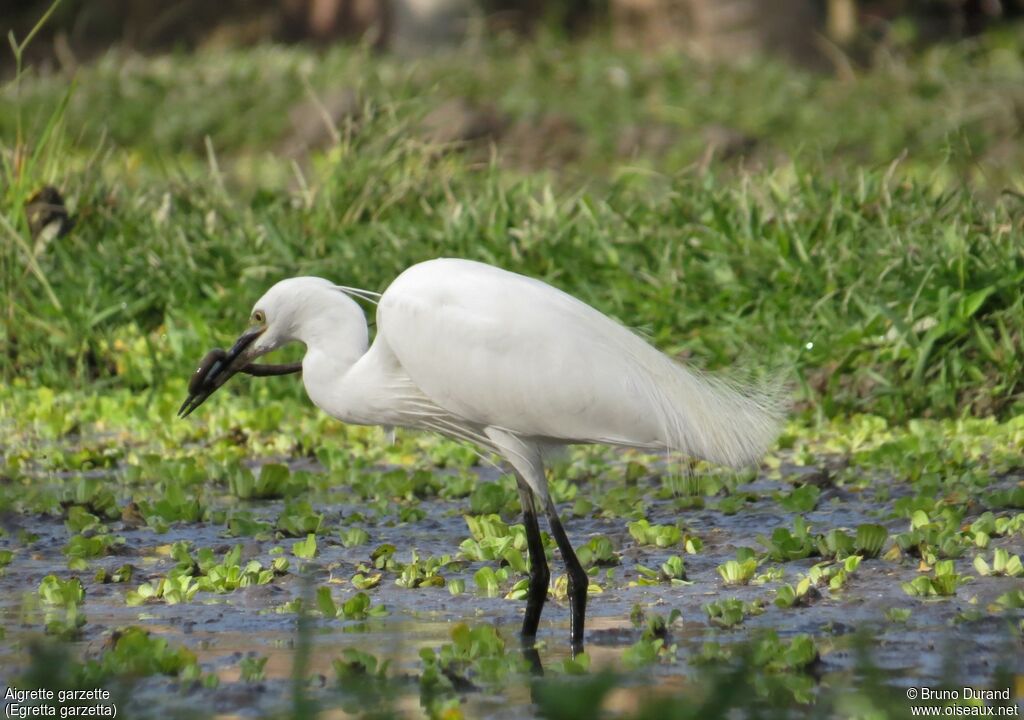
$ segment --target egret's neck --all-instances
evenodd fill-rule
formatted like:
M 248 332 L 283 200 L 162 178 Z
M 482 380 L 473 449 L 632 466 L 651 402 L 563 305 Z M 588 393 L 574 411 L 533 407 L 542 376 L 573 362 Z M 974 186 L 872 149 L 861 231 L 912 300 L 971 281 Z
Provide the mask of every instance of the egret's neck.
M 366 352 L 368 347 L 368 328 L 363 310 L 350 298 L 336 290 L 322 298 L 317 307 L 300 319 L 294 330 L 294 339 L 304 343 L 307 349 L 303 361 L 303 381 L 308 395 L 315 404 L 326 410 L 345 375 Z

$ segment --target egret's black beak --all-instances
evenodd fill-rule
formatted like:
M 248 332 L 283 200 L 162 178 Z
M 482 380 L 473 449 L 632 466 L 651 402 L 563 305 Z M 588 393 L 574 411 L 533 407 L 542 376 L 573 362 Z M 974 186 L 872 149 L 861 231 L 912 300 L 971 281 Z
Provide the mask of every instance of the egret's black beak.
M 234 375 L 245 368 L 254 355 L 250 350 L 252 343 L 265 331 L 265 326 L 258 326 L 245 331 L 228 352 L 218 349 L 210 351 L 204 358 L 189 383 L 189 395 L 179 410 L 178 416 L 184 418 L 192 412 Z

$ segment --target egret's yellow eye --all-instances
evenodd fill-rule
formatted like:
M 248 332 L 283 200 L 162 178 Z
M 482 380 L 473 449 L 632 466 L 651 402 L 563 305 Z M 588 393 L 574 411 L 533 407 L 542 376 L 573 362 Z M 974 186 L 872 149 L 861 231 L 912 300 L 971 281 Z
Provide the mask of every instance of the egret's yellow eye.
M 257 310 L 253 312 L 251 320 L 253 324 L 262 325 L 266 323 L 266 318 L 264 312 L 260 310 Z

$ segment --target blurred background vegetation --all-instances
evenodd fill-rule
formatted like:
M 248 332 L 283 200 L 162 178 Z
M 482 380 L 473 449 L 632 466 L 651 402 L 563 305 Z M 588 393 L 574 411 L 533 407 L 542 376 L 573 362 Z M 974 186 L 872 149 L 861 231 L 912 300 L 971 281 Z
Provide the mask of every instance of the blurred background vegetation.
M 64 65 L 90 59 L 116 45 L 123 49 L 146 52 L 262 44 L 266 42 L 311 42 L 323 45 L 341 41 L 365 41 L 382 50 L 407 50 L 414 46 L 434 48 L 470 37 L 509 31 L 525 36 L 546 30 L 577 38 L 600 30 L 608 33 L 618 45 L 649 48 L 662 45 L 721 59 L 768 50 L 807 63 L 835 60 L 837 53 L 860 53 L 873 44 L 911 39 L 918 44 L 973 36 L 1024 15 L 1022 0 L 779 0 L 770 4 L 751 0 L 229 0 L 217 4 L 192 0 L 66 0 L 56 9 L 32 50 L 31 57 Z M 51 0 L 9 0 L 2 4 L 5 24 L 23 38 L 52 4 Z
M 380 290 L 405 266 L 440 254 L 476 258 L 546 279 L 651 336 L 661 346 L 710 368 L 737 365 L 793 366 L 803 409 L 825 415 L 863 410 L 891 417 L 1018 414 L 1022 404 L 1024 141 L 1024 33 L 1021 0 L 784 0 L 574 0 L 512 3 L 501 0 L 289 0 L 215 3 L 65 0 L 61 2 L 6 2 L 1 16 L 14 50 L 1 58 L 0 283 L 0 372 L 7 383 L 150 390 L 181 382 L 207 347 L 229 342 L 262 290 L 281 277 L 305 272 Z

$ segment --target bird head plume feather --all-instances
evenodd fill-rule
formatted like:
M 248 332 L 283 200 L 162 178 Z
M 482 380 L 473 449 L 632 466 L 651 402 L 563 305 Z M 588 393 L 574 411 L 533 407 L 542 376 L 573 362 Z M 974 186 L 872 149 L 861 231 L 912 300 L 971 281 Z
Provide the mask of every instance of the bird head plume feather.
M 346 286 L 338 285 L 333 285 L 333 289 L 345 294 L 354 299 L 360 299 L 371 303 L 375 305 L 379 304 L 379 300 L 382 294 L 374 291 Z

